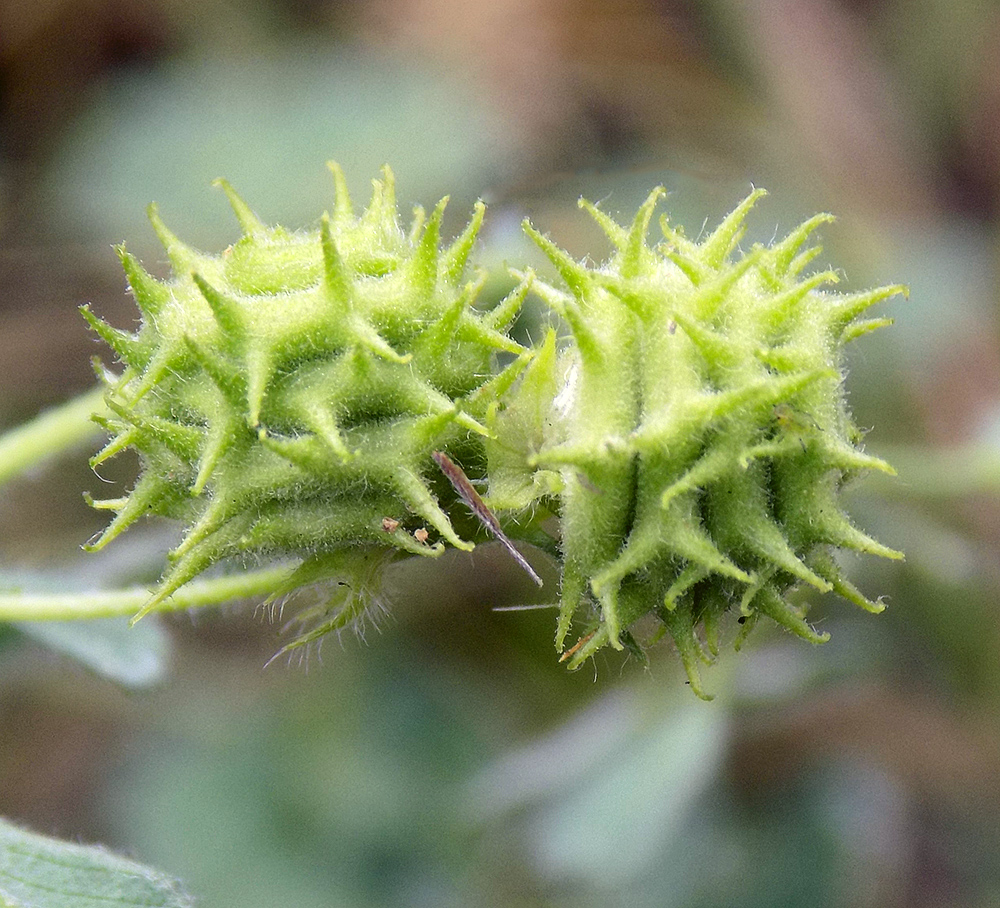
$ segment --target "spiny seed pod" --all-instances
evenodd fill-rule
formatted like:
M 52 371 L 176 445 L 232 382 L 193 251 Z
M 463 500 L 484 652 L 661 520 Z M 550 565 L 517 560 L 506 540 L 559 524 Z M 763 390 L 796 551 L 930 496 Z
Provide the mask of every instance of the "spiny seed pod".
M 627 229 L 584 202 L 615 248 L 611 260 L 599 269 L 578 263 L 529 225 L 525 229 L 556 266 L 570 292 L 542 284 L 537 291 L 569 328 L 562 350 L 552 330 L 537 350 L 524 350 L 505 333 L 532 282 L 532 274 L 490 313 L 472 308 L 483 278 L 464 283 L 466 264 L 485 210 L 480 203 L 459 239 L 440 249 L 441 201 L 427 221 L 418 208 L 408 234 L 399 225 L 390 171 L 376 181 L 369 209 L 355 218 L 342 175 L 332 164 L 337 190 L 334 211 L 312 234 L 265 227 L 225 182 L 221 182 L 245 234 L 220 257 L 199 253 L 174 238 L 152 207 L 149 215 L 174 269 L 172 280 L 155 281 L 123 247 L 118 251 L 143 318 L 139 332 L 126 334 L 83 312 L 125 367 L 119 376 L 103 373 L 112 439 L 93 460 L 94 467 L 128 446 L 139 451 L 143 471 L 131 495 L 95 504 L 117 515 L 89 549 L 100 549 L 145 513 L 180 519 L 188 526 L 143 614 L 216 562 L 233 557 L 296 556 L 302 563 L 278 593 L 334 577 L 344 578 L 328 602 L 302 616 L 309 628 L 291 647 L 338 629 L 378 603 L 383 566 L 399 555 L 437 555 L 448 545 L 470 549 L 452 522 L 467 507 L 539 583 L 491 510 L 510 512 L 509 536 L 542 545 L 563 562 L 556 647 L 574 668 L 605 645 L 639 651 L 631 626 L 652 614 L 675 642 L 695 692 L 704 697 L 697 668 L 718 653 L 719 619 L 728 611 L 740 612 L 740 642 L 762 614 L 812 642 L 824 641 L 789 595 L 797 586 L 835 592 L 871 611 L 882 610 L 845 580 L 832 556 L 837 547 L 901 558 L 854 527 L 838 503 L 839 488 L 859 471 L 893 469 L 865 452 L 844 401 L 843 349 L 847 342 L 889 322 L 862 313 L 903 288 L 887 287 L 852 295 L 832 293 L 835 273 L 803 274 L 819 247 L 802 248 L 812 231 L 830 217 L 819 214 L 774 245 L 734 255 L 757 190 L 700 243 L 661 221 L 665 243 L 650 249 L 645 236 L 662 189 L 654 190 Z M 551 511 L 560 517 L 559 550 L 553 549 L 545 517 Z M 587 625 L 577 643 L 565 650 L 570 627 L 579 618 Z M 485 504 L 464 471 L 490 483 Z M 504 369 L 495 361 L 498 351 L 513 358 Z
M 481 421 L 491 400 L 512 382 L 526 361 L 525 351 L 505 333 L 527 290 L 525 283 L 489 313 L 472 308 L 483 277 L 465 282 L 466 264 L 485 211 L 479 202 L 467 229 L 443 250 L 438 235 L 447 198 L 426 218 L 419 208 L 407 233 L 399 225 L 392 173 L 386 167 L 365 213 L 356 218 L 340 168 L 331 164 L 336 186 L 335 206 L 316 231 L 296 232 L 265 226 L 225 182 L 220 180 L 243 230 L 243 237 L 218 257 L 198 252 L 176 239 L 151 205 L 149 218 L 169 257 L 174 276 L 164 283 L 152 278 L 123 246 L 118 251 L 143 320 L 136 334 L 113 329 L 84 308 L 84 316 L 125 367 L 120 376 L 105 375 L 111 442 L 91 461 L 95 467 L 128 446 L 139 452 L 143 470 L 133 491 L 125 498 L 94 503 L 117 514 L 89 549 L 101 549 L 144 514 L 180 519 L 188 526 L 143 614 L 205 569 L 228 557 L 292 554 L 305 559 L 291 587 L 348 569 L 344 553 L 359 552 L 358 573 L 363 575 L 387 553 L 439 554 L 446 543 L 469 550 L 438 501 L 427 477 L 438 476 L 432 453 L 475 451 L 486 433 Z M 497 350 L 519 356 L 505 371 L 495 368 Z
M 895 559 L 902 556 L 859 531 L 842 511 L 837 492 L 847 479 L 864 470 L 894 471 L 887 463 L 860 450 L 861 434 L 849 417 L 843 387 L 843 345 L 889 321 L 860 318 L 867 308 L 905 288 L 887 287 L 847 296 L 820 289 L 838 279 L 829 271 L 803 276 L 804 267 L 820 250 L 802 245 L 827 215 L 815 216 L 776 244 L 735 255 L 746 215 L 763 192 L 757 189 L 703 241 L 693 242 L 662 219 L 664 243 L 650 249 L 646 233 L 662 188 L 648 196 L 630 227 L 622 227 L 589 203 L 581 202 L 607 235 L 615 251 L 609 263 L 596 269 L 577 262 L 526 222 L 525 230 L 554 264 L 570 292 L 535 283 L 536 290 L 569 327 L 569 345 L 560 355 L 551 336 L 490 426 L 498 439 L 489 444 L 492 507 L 523 508 L 554 497 L 561 522 L 562 583 L 556 645 L 561 653 L 575 617 L 589 621 L 579 642 L 563 654 L 573 668 L 604 646 L 636 646 L 628 628 L 645 615 L 654 614 L 675 642 L 694 690 L 703 697 L 697 666 L 718 654 L 718 620 L 727 610 L 739 612 L 743 636 L 762 614 L 812 642 L 824 641 L 787 596 L 796 585 L 835 592 L 870 611 L 881 611 L 844 578 L 831 554 L 837 546 Z

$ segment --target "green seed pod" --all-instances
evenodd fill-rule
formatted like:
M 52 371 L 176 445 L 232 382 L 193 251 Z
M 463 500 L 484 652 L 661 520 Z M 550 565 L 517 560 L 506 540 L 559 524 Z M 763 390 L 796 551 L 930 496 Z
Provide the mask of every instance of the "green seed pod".
M 378 603 L 382 568 L 397 556 L 441 554 L 446 544 L 469 550 L 452 521 L 471 512 L 540 583 L 510 539 L 536 542 L 563 562 L 556 647 L 574 668 L 605 645 L 639 651 L 631 627 L 650 614 L 675 641 L 695 692 L 704 697 L 697 668 L 718 653 L 719 619 L 730 610 L 741 615 L 737 646 L 762 614 L 812 642 L 823 641 L 788 595 L 798 586 L 834 592 L 873 612 L 882 609 L 847 582 L 832 556 L 837 547 L 901 558 L 853 526 L 837 500 L 843 483 L 866 469 L 893 470 L 865 452 L 845 404 L 843 350 L 847 342 L 889 322 L 862 313 L 904 288 L 888 287 L 851 295 L 833 293 L 834 272 L 804 273 L 819 248 L 803 246 L 826 214 L 809 220 L 782 241 L 737 255 L 744 220 L 761 192 L 755 190 L 708 238 L 694 243 L 663 220 L 664 243 L 651 249 L 645 237 L 662 189 L 655 190 L 627 228 L 583 202 L 613 244 L 614 255 L 599 269 L 578 263 L 526 223 L 526 230 L 556 266 L 569 292 L 536 282 L 539 295 L 569 328 L 562 347 L 551 330 L 537 350 L 524 350 L 505 333 L 534 279 L 531 274 L 491 312 L 473 308 L 483 278 L 465 281 L 466 264 L 485 211 L 479 203 L 465 232 L 442 249 L 439 234 L 445 199 L 426 220 L 418 208 L 408 233 L 399 224 L 391 173 L 386 169 L 365 212 L 355 218 L 340 169 L 332 165 L 337 190 L 334 208 L 316 231 L 295 233 L 263 225 L 226 183 L 221 182 L 245 235 L 219 257 L 197 252 L 174 238 L 152 207 L 149 216 L 173 266 L 173 279 L 158 282 L 123 248 L 118 250 L 143 320 L 135 334 L 116 330 L 84 309 L 84 316 L 124 366 L 120 375 L 104 373 L 111 440 L 92 462 L 95 467 L 128 446 L 138 451 L 143 471 L 130 496 L 94 504 L 117 514 L 89 549 L 100 549 L 146 513 L 181 520 L 187 528 L 143 614 L 209 567 L 225 559 L 294 556 L 301 564 L 276 594 L 335 577 L 344 579 L 327 602 L 304 614 L 300 645 L 345 625 Z M 547 535 L 549 511 L 560 517 L 558 552 Z M 571 625 L 580 618 L 585 626 L 578 643 L 565 649 Z M 465 471 L 490 483 L 484 504 Z M 505 528 L 490 510 L 516 512 Z
M 525 351 L 505 333 L 527 290 L 525 283 L 490 312 L 473 308 L 483 278 L 466 281 L 466 264 L 485 211 L 479 202 L 467 229 L 444 249 L 438 235 L 447 198 L 426 219 L 419 208 L 407 233 L 399 225 L 392 173 L 386 167 L 365 213 L 355 217 L 341 170 L 331 163 L 336 185 L 335 206 L 316 231 L 295 232 L 265 226 L 225 182 L 220 181 L 242 227 L 244 236 L 220 256 L 201 253 L 178 241 L 151 206 L 150 220 L 169 257 L 174 277 L 157 282 L 123 246 L 118 251 L 143 321 L 134 335 L 111 327 L 84 308 L 84 316 L 125 367 L 120 376 L 105 375 L 111 442 L 91 461 L 95 467 L 127 446 L 138 451 L 143 469 L 134 490 L 124 499 L 95 503 L 117 514 L 90 549 L 101 549 L 144 514 L 180 519 L 188 527 L 144 613 L 205 569 L 226 558 L 291 554 L 305 559 L 291 586 L 343 572 L 353 552 L 368 589 L 370 568 L 396 553 L 438 555 L 446 543 L 467 550 L 428 482 L 438 475 L 433 451 L 480 452 L 487 406 L 526 363 Z M 495 365 L 498 350 L 518 356 L 503 372 Z
M 802 248 L 812 231 L 830 216 L 815 216 L 778 243 L 735 255 L 746 215 L 763 192 L 755 190 L 714 232 L 696 243 L 663 220 L 664 243 L 650 249 L 646 233 L 662 188 L 650 195 L 630 227 L 622 227 L 587 202 L 581 202 L 608 236 L 615 251 L 609 262 L 598 269 L 577 262 L 526 222 L 525 229 L 556 267 L 569 292 L 536 283 L 535 288 L 569 328 L 569 344 L 560 354 L 550 337 L 491 426 L 499 441 L 489 443 L 492 507 L 522 508 L 554 496 L 561 523 L 562 583 L 556 645 L 562 653 L 574 618 L 587 618 L 586 633 L 563 656 L 574 668 L 602 646 L 634 646 L 629 627 L 652 613 L 675 641 L 694 690 L 702 697 L 697 663 L 712 661 L 718 649 L 718 620 L 727 611 L 739 612 L 743 626 L 738 642 L 762 614 L 812 642 L 824 641 L 787 596 L 800 584 L 837 593 L 873 612 L 883 607 L 864 598 L 842 575 L 831 553 L 837 546 L 890 558 L 902 556 L 859 531 L 844 514 L 837 495 L 845 480 L 866 469 L 894 472 L 886 462 L 864 453 L 844 400 L 843 345 L 888 321 L 860 317 L 870 306 L 904 290 L 894 286 L 846 296 L 822 288 L 837 281 L 835 273 L 802 274 L 819 247 Z

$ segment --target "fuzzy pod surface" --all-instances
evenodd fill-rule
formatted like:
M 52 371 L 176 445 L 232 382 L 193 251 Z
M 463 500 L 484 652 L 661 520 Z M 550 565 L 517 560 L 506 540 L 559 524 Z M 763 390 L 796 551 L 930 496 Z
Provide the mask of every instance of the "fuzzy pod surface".
M 737 646 L 762 615 L 811 642 L 825 641 L 788 596 L 797 586 L 832 591 L 872 612 L 884 605 L 866 598 L 844 577 L 832 554 L 838 547 L 895 559 L 901 556 L 852 525 L 837 497 L 848 479 L 866 470 L 894 471 L 886 462 L 865 453 L 847 408 L 844 389 L 844 346 L 890 320 L 862 317 L 869 307 L 906 289 L 895 285 L 855 294 L 834 293 L 835 272 L 807 273 L 806 266 L 821 249 L 806 240 L 829 215 L 816 215 L 773 245 L 739 249 L 745 218 L 763 191 L 756 190 L 708 236 L 695 242 L 662 218 L 663 242 L 651 247 L 646 237 L 662 189 L 656 189 L 628 227 L 620 225 L 590 203 L 580 201 L 610 240 L 614 255 L 599 268 L 576 261 L 525 221 L 525 230 L 552 262 L 565 284 L 560 288 L 536 282 L 533 288 L 568 327 L 568 341 L 561 348 L 551 335 L 491 426 L 498 438 L 489 443 L 492 507 L 524 509 L 548 500 L 560 518 L 562 573 L 556 646 L 573 668 L 604 646 L 638 648 L 630 629 L 642 617 L 654 615 L 661 631 L 673 638 L 695 693 L 705 697 L 697 666 L 713 661 L 719 649 L 719 618 L 733 610 L 740 618 Z M 584 627 L 578 642 L 567 649 L 568 635 L 575 619 Z
M 882 610 L 845 579 L 833 556 L 839 547 L 899 559 L 852 524 L 837 498 L 844 483 L 864 471 L 893 469 L 865 452 L 844 400 L 844 347 L 890 320 L 864 317 L 869 307 L 905 289 L 896 285 L 854 294 L 835 293 L 836 273 L 807 271 L 819 250 L 808 238 L 829 216 L 819 214 L 773 245 L 739 249 L 744 221 L 763 191 L 755 191 L 705 239 L 692 241 L 662 218 L 663 242 L 652 247 L 646 238 L 662 189 L 655 190 L 627 227 L 581 201 L 610 240 L 614 254 L 599 268 L 577 262 L 526 222 L 525 229 L 557 268 L 563 288 L 535 281 L 531 274 L 491 311 L 474 306 L 484 275 L 467 277 L 468 259 L 485 212 L 481 203 L 457 240 L 441 244 L 443 199 L 428 218 L 417 208 L 408 230 L 399 221 L 391 170 L 374 182 L 369 208 L 356 216 L 340 169 L 333 165 L 336 204 L 317 230 L 294 232 L 267 225 L 221 180 L 244 234 L 219 256 L 196 251 L 174 237 L 151 206 L 150 218 L 172 266 L 172 278 L 156 281 L 123 246 L 118 251 L 142 318 L 138 332 L 119 331 L 84 309 L 84 316 L 122 364 L 119 373 L 103 370 L 111 440 L 92 460 L 94 467 L 128 447 L 138 451 L 142 471 L 131 494 L 95 504 L 116 516 L 89 548 L 98 550 L 147 513 L 180 520 L 186 528 L 144 610 L 151 610 L 201 572 L 226 559 L 294 557 L 300 565 L 279 593 L 334 578 L 348 578 L 312 616 L 316 626 L 290 647 L 337 629 L 379 601 L 383 566 L 397 557 L 473 547 L 454 527 L 469 509 L 520 558 L 500 529 L 554 553 L 562 567 L 556 647 L 574 668 L 606 645 L 640 651 L 636 624 L 649 616 L 674 640 L 695 693 L 705 697 L 697 667 L 718 655 L 720 621 L 727 612 L 739 615 L 738 646 L 762 615 L 813 643 L 823 641 L 792 596 L 797 587 L 836 593 L 870 611 Z M 531 286 L 568 329 L 527 351 L 506 333 Z M 489 486 L 485 505 L 463 472 Z M 567 647 L 574 623 L 581 636 Z
M 446 198 L 426 217 L 418 207 L 407 230 L 399 222 L 392 172 L 385 167 L 365 211 L 356 216 L 340 168 L 331 163 L 336 192 L 334 208 L 316 230 L 296 232 L 263 224 L 226 182 L 220 180 L 244 234 L 219 256 L 196 251 L 171 234 L 152 205 L 149 218 L 168 255 L 173 276 L 156 281 L 124 247 L 117 249 L 142 318 L 138 332 L 123 332 L 82 310 L 94 331 L 112 348 L 123 370 L 116 374 L 102 370 L 111 418 L 104 421 L 112 439 L 91 461 L 94 467 L 129 446 L 139 453 L 142 473 L 130 495 L 94 505 L 116 512 L 112 522 L 88 548 L 101 549 L 144 514 L 181 520 L 187 528 L 143 614 L 210 566 L 227 558 L 293 555 L 303 560 L 292 587 L 354 569 L 358 587 L 373 587 L 372 567 L 397 554 L 438 555 L 446 544 L 469 550 L 435 495 L 433 453 L 451 451 L 459 459 L 482 446 L 486 408 L 526 363 L 525 351 L 505 333 L 527 290 L 523 285 L 489 312 L 473 307 L 484 277 L 468 276 L 467 262 L 484 214 L 481 202 L 461 235 L 444 247 L 439 234 Z M 514 356 L 505 371 L 495 365 L 498 350 Z

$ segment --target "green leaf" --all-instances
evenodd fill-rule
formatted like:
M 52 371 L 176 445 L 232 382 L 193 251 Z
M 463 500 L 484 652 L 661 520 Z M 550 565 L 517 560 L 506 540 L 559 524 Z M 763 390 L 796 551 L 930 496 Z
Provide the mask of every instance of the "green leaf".
M 4 820 L 0 820 L 0 908 L 98 908 L 138 906 L 142 908 L 189 908 L 195 903 L 181 888 L 178 882 L 156 871 L 115 855 L 102 848 L 72 844 L 25 831 Z
M 104 677 L 130 688 L 151 687 L 164 679 L 169 645 L 166 633 L 158 622 L 148 620 L 131 629 L 127 618 L 110 618 L 87 621 L 45 622 L 17 622 L 14 626 L 23 633 L 50 648 L 72 657 Z

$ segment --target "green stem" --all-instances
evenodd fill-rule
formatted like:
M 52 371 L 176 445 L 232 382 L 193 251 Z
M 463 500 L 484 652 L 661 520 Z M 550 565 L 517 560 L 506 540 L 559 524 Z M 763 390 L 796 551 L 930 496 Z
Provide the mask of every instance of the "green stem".
M 66 450 L 85 443 L 98 436 L 102 430 L 90 419 L 93 413 L 106 411 L 103 401 L 103 388 L 98 387 L 76 397 L 64 404 L 44 411 L 32 419 L 0 436 L 0 486 L 26 470 L 36 466 L 45 459 Z
M 145 588 L 134 588 L 73 594 L 27 593 L 0 593 L 0 621 L 62 621 L 129 616 L 135 615 L 150 598 L 151 592 Z M 179 611 L 197 607 L 220 605 L 233 600 L 271 594 L 288 579 L 295 567 L 286 565 L 205 580 L 193 581 L 153 608 L 154 612 Z
M 878 454 L 893 464 L 899 474 L 896 481 L 882 483 L 879 488 L 880 493 L 937 499 L 974 494 L 1000 494 L 1000 450 L 994 447 L 979 444 L 953 449 L 924 448 L 913 446 L 878 446 Z M 864 483 L 873 487 L 878 482 L 882 474 L 869 474 Z

